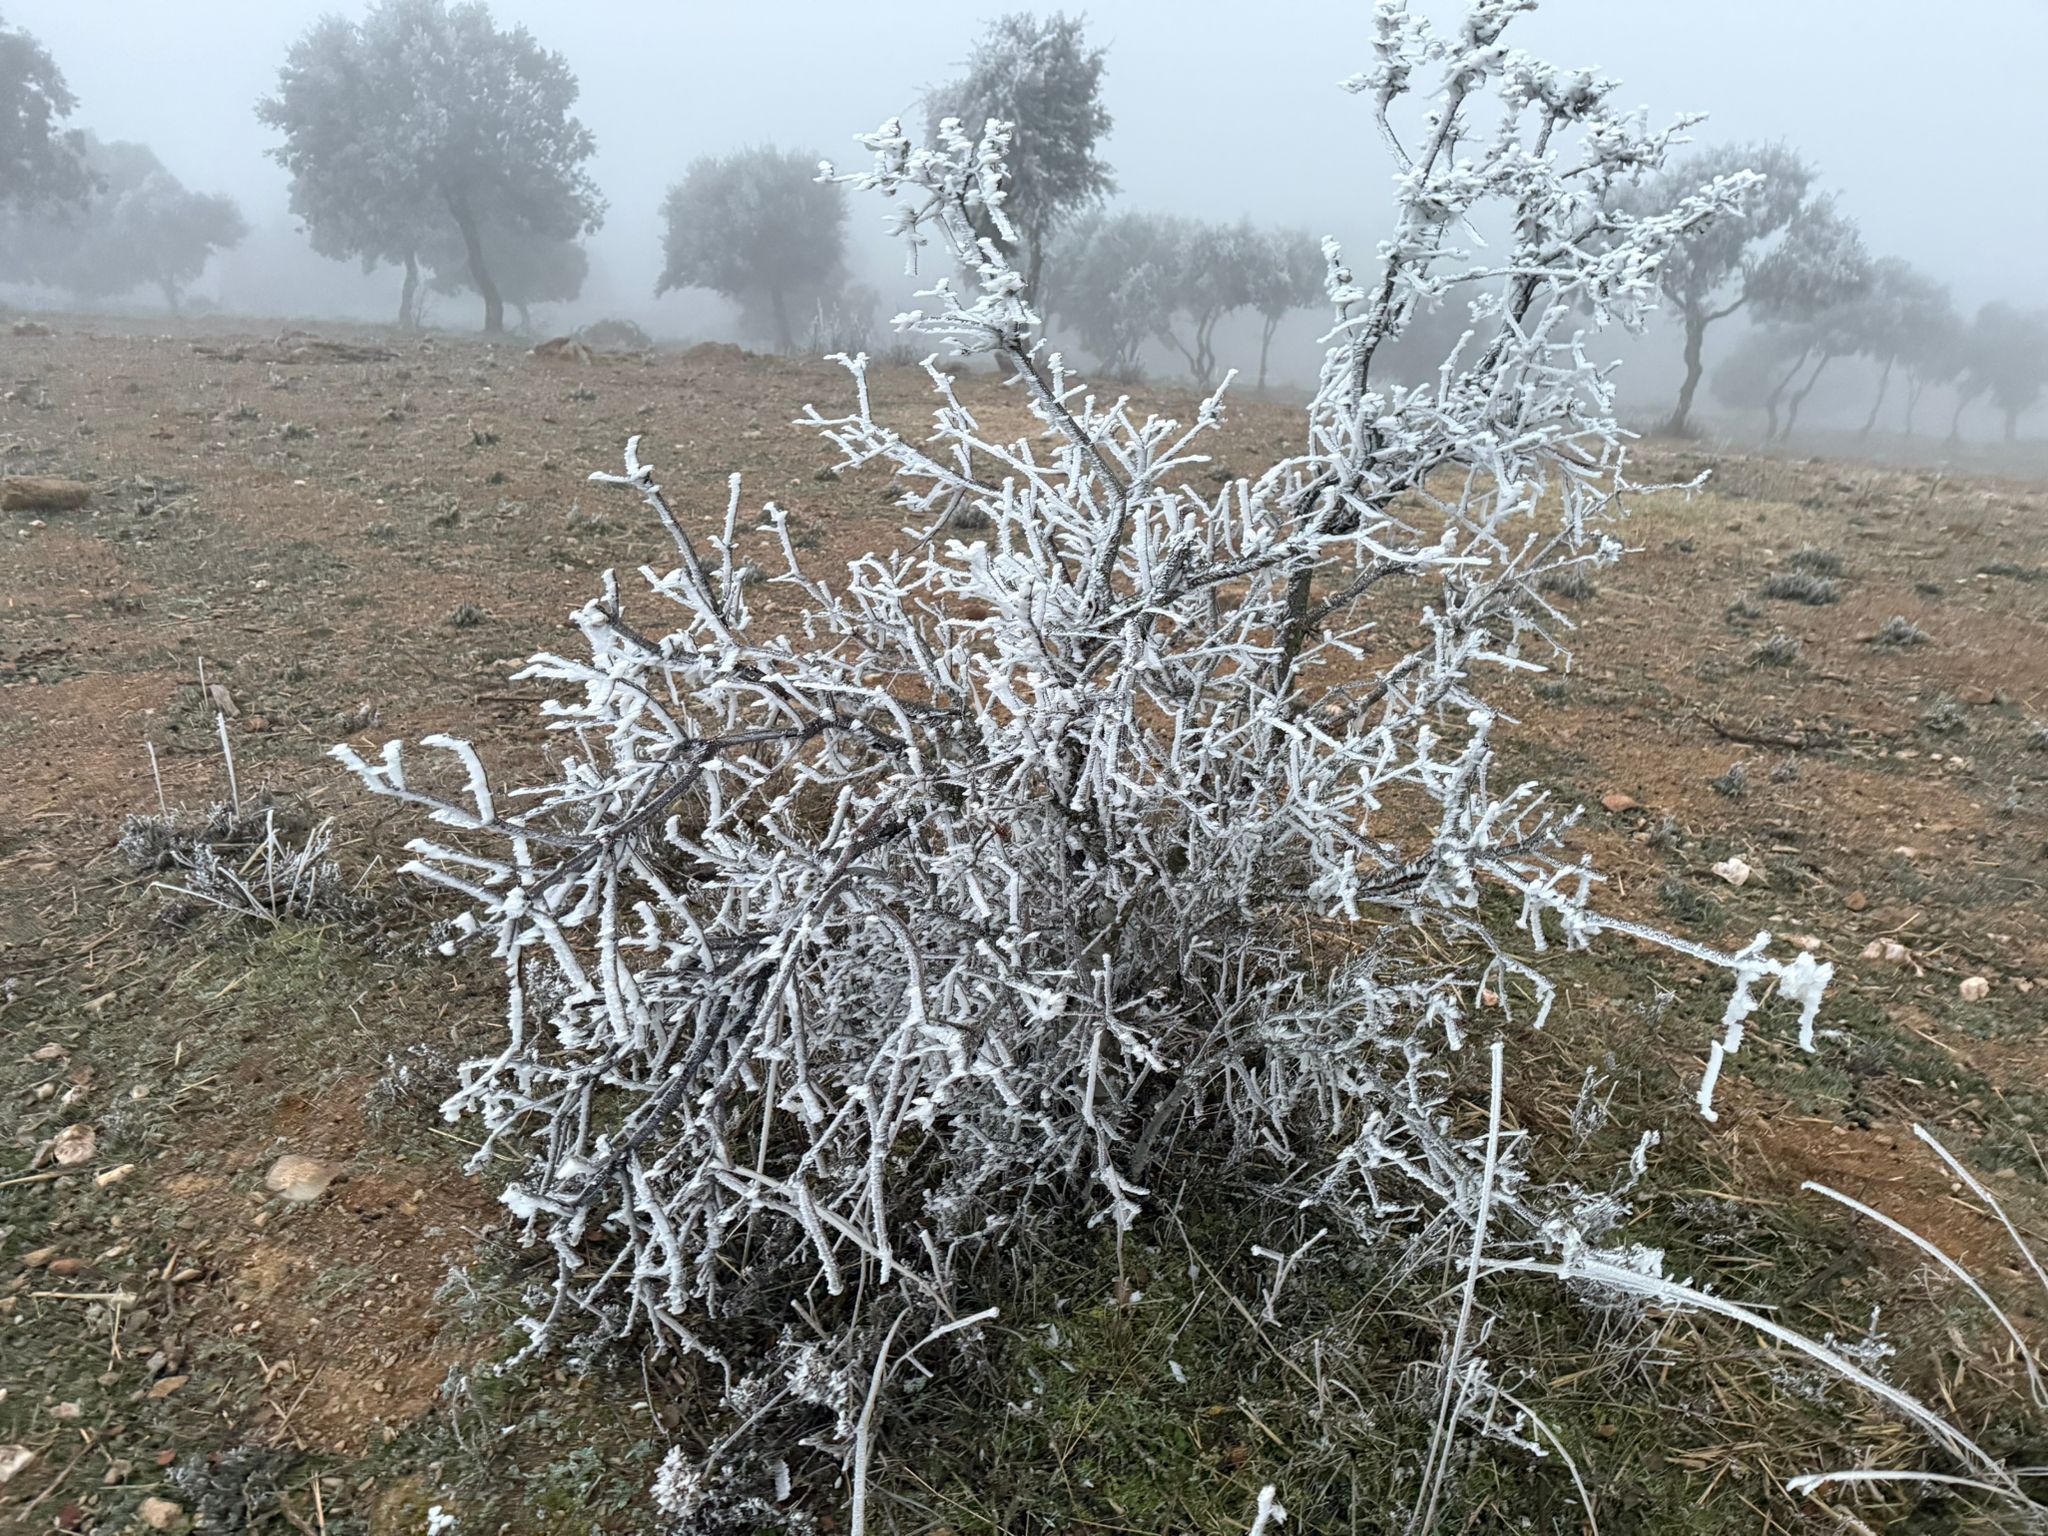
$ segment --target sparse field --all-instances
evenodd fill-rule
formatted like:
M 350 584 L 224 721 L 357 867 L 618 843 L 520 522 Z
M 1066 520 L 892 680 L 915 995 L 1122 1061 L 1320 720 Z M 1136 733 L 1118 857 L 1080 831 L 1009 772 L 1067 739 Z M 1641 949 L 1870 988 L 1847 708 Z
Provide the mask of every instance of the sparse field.
M 91 480 L 86 511 L 0 514 L 0 1093 L 0 1439 L 38 1453 L 0 1492 L 0 1528 L 122 1531 L 157 1496 L 223 1530 L 416 1532 L 439 1503 L 470 1533 L 646 1529 L 643 1489 L 670 1440 L 700 1433 L 688 1372 L 628 1357 L 491 1374 L 517 1310 L 522 1264 L 488 1180 L 464 1175 L 467 1129 L 433 1113 L 456 1061 L 493 1038 L 500 1003 L 491 971 L 431 953 L 432 902 L 387 877 L 411 824 L 360 795 L 323 753 L 451 727 L 510 754 L 541 695 L 509 674 L 562 636 L 603 569 L 662 557 L 636 500 L 585 484 L 636 432 L 679 503 L 707 525 L 723 516 L 728 472 L 788 508 L 821 561 L 885 544 L 900 525 L 885 478 L 823 474 L 830 452 L 790 421 L 841 396 L 840 372 L 714 348 L 575 366 L 455 339 L 351 338 L 387 356 L 346 362 L 260 336 L 101 336 L 67 325 L 53 338 L 0 340 L 0 452 L 6 470 Z M 1579 624 L 1573 671 L 1518 687 L 1523 725 L 1508 754 L 1583 799 L 1614 907 L 1714 942 L 1803 934 L 1840 967 L 1818 1057 L 1802 1059 L 1769 1019 L 1734 1066 L 1714 1127 L 1683 1115 L 1723 996 L 1702 969 L 1614 944 L 1561 965 L 1571 996 L 1547 1039 L 1523 1039 L 1514 1124 L 1564 1141 L 1584 1064 L 1612 1077 L 1617 1141 L 1662 1126 L 1637 1236 L 1668 1247 L 1673 1269 L 1849 1340 L 1881 1304 L 1898 1375 L 2024 1465 L 2048 1462 L 2007 1349 L 1907 1248 L 1798 1189 L 1813 1178 L 1892 1213 L 1964 1258 L 2036 1330 L 2044 1307 L 1995 1224 L 1964 1202 L 1908 1129 L 1924 1121 L 1998 1189 L 2030 1236 L 2048 1237 L 2048 486 L 1849 466 L 1735 458 L 1701 495 L 1644 498 L 1630 527 L 1640 554 L 1557 604 Z M 1321 1427 L 1318 1394 L 1392 1401 L 1418 1340 L 1348 1331 L 1358 1298 L 1337 1270 L 1315 1278 L 1322 1356 L 1259 1338 L 1229 1298 L 1259 1295 L 1258 1234 L 1190 1187 L 1130 1256 L 1151 1300 L 1120 1310 L 1099 1240 L 1079 1236 L 1021 1266 L 991 1351 L 1011 1390 L 963 1403 L 941 1382 L 885 1429 L 877 1471 L 894 1529 L 1176 1531 L 1239 1529 L 1261 1483 L 1279 1481 L 1304 1530 L 1387 1530 L 1399 1435 Z M 1530 1363 L 1610 1532 L 1854 1529 L 1776 1481 L 1868 1450 L 1876 1465 L 1924 1465 L 1911 1438 L 1729 1331 L 1681 1319 L 1617 1352 L 1591 1353 L 1534 1307 L 1502 1352 Z M 114 857 L 125 817 L 156 808 L 149 743 L 170 805 L 200 808 L 226 794 L 200 662 L 227 694 L 241 790 L 305 822 L 336 816 L 354 916 L 265 929 L 169 899 Z M 1582 1528 L 1559 1468 L 1491 1449 L 1463 1470 L 1461 1528 Z M 1295 408 L 1239 401 L 1220 439 L 1216 479 L 1261 468 L 1299 429 Z M 1908 1492 L 1860 1511 L 1873 1529 L 1973 1529 L 1962 1502 Z M 293 1207 L 265 1194 L 263 1172 L 287 1150 L 344 1170 L 324 1198 Z M 59 1127 L 92 1123 L 98 1155 L 74 1174 L 37 1159 Z M 922 420 L 927 381 L 908 368 L 878 374 L 878 401 Z M 1652 444 L 1638 477 L 1689 478 L 1706 458 Z M 981 379 L 965 390 L 1010 431 L 1025 414 Z M 1733 855 L 1754 871 L 1739 888 L 1711 871 Z M 1884 939 L 1907 946 L 1905 961 L 1858 958 Z

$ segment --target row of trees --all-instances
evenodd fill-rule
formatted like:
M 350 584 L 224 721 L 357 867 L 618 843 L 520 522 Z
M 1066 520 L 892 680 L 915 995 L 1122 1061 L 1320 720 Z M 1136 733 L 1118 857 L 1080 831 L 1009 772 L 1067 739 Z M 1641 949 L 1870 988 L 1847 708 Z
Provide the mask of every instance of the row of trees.
M 1670 207 L 1702 184 L 1737 186 L 1739 216 L 1703 227 L 1678 244 L 1659 275 L 1664 294 L 1683 329 L 1685 374 L 1668 430 L 1689 432 L 1709 329 L 1741 313 L 1752 325 L 1714 378 L 1716 396 L 1734 407 L 1765 410 L 1768 440 L 1783 441 L 1796 426 L 1801 408 L 1835 363 L 1859 358 L 1875 371 L 1876 385 L 1861 434 L 1873 432 L 1896 378 L 1904 379 L 1904 430 L 1911 435 L 1922 398 L 1931 384 L 1954 390 L 1950 438 L 1957 437 L 1962 414 L 1975 400 L 1986 399 L 2002 414 L 2007 440 L 2016 436 L 2018 419 L 2048 392 L 2048 314 L 1994 301 L 1966 322 L 1942 283 L 1898 257 L 1872 258 L 1858 229 L 1818 187 L 1818 173 L 1801 156 L 1784 145 L 1745 145 L 1706 150 L 1637 188 L 1636 212 Z
M 359 21 L 325 18 L 294 45 L 258 117 L 282 136 L 272 154 L 291 174 L 291 205 L 320 254 L 403 270 L 399 322 L 417 326 L 428 293 L 479 295 L 487 332 L 503 330 L 506 310 L 577 297 L 589 268 L 580 240 L 600 227 L 605 205 L 587 171 L 596 141 L 574 114 L 579 86 L 566 61 L 522 27 L 500 28 L 481 0 L 381 0 Z M 1789 435 L 1811 393 L 1845 360 L 1861 360 L 1875 379 L 1866 433 L 1900 381 L 1909 433 L 1930 385 L 1953 391 L 1952 433 L 1970 404 L 1985 399 L 2003 415 L 2007 435 L 2048 390 L 2048 315 L 1998 303 L 1965 321 L 1940 283 L 1897 258 L 1874 259 L 1807 161 L 1782 144 L 1711 148 L 1629 190 L 1633 213 L 1664 209 L 1702 184 L 1725 183 L 1741 211 L 1680 241 L 1659 277 L 1683 339 L 1684 379 L 1667 427 L 1689 432 L 1711 332 L 1737 316 L 1749 323 L 1713 376 L 1722 403 L 1764 412 L 1770 437 Z M 1082 346 L 1107 373 L 1134 374 L 1148 345 L 1176 353 L 1202 389 L 1217 381 L 1219 328 L 1235 314 L 1259 317 L 1261 388 L 1273 339 L 1286 314 L 1321 302 L 1324 264 L 1318 242 L 1305 233 L 1153 214 L 1107 204 L 1117 185 L 1101 148 L 1113 121 L 1102 99 L 1106 59 L 1075 17 L 1003 16 L 982 36 L 959 77 L 927 94 L 928 138 L 950 117 L 974 132 L 991 118 L 1014 123 L 1002 215 L 980 224 L 1054 323 L 1055 338 Z M 102 142 L 64 125 L 77 106 L 50 56 L 24 33 L 0 31 L 0 278 L 52 283 L 91 301 L 154 284 L 173 307 L 215 251 L 233 246 L 247 230 L 231 200 L 188 191 L 143 145 Z M 859 335 L 876 299 L 849 278 L 842 189 L 818 179 L 816 155 L 761 147 L 697 161 L 666 197 L 661 292 L 702 287 L 734 300 L 747 333 L 789 351 L 806 335 Z M 1448 302 L 1443 324 L 1461 325 L 1462 306 Z

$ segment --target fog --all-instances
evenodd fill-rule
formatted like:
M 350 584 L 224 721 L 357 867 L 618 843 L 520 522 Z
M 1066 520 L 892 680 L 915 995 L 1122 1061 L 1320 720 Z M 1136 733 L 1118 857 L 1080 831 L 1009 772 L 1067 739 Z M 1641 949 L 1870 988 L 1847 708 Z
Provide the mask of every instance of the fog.
M 1872 254 L 1902 256 L 1950 283 L 1964 312 L 1994 297 L 2039 304 L 2048 239 L 2047 98 L 2034 75 L 2048 46 L 2045 0 L 1956 0 L 1937 9 L 1906 0 L 1549 0 L 1515 27 L 1521 46 L 1602 69 L 1656 115 L 1706 111 L 1699 140 L 1783 138 L 1808 155 L 1863 229 Z M 660 261 L 657 203 L 694 156 L 765 142 L 853 158 L 852 134 L 895 112 L 913 115 L 922 89 L 951 75 L 985 22 L 1018 0 L 951 5 L 629 0 L 493 0 L 493 10 L 566 55 L 582 82 L 581 115 L 598 137 L 594 174 L 610 205 L 583 300 L 548 312 L 551 324 L 621 313 L 664 335 L 718 335 L 731 310 L 706 294 L 652 298 Z M 1153 210 L 1301 225 L 1344 237 L 1360 256 L 1378 230 L 1388 166 L 1364 105 L 1336 88 L 1342 76 L 1368 63 L 1368 5 L 1331 0 L 1102 0 L 1087 8 L 1091 35 L 1110 49 L 1106 95 L 1116 123 L 1107 150 L 1126 204 Z M 271 138 L 251 114 L 291 42 L 325 11 L 360 14 L 364 5 L 277 0 L 12 0 L 5 17 L 49 46 L 81 103 L 74 120 L 105 138 L 145 140 L 190 187 L 236 196 L 255 233 L 207 274 L 197 290 L 235 312 L 389 317 L 399 279 L 314 257 L 293 228 L 283 172 L 264 155 Z M 854 202 L 857 260 L 881 264 L 880 208 Z M 467 298 L 437 300 L 435 324 L 472 324 Z M 1306 323 L 1287 350 L 1299 372 Z

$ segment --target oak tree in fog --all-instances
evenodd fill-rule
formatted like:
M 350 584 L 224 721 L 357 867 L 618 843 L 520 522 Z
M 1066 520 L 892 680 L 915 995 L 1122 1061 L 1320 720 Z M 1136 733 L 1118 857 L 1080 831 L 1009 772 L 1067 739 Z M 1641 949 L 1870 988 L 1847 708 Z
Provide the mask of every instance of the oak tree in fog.
M 932 92 L 928 103 L 933 129 L 945 118 L 959 118 L 966 133 L 977 136 L 992 119 L 1012 125 L 1003 211 L 1021 249 L 1021 269 L 1028 293 L 1040 298 L 1045 255 L 1059 227 L 1115 189 L 1111 170 L 1097 148 L 1113 123 L 1101 97 L 1106 50 L 1088 44 L 1082 18 L 1058 13 L 1043 19 L 1020 11 L 997 19 L 979 41 L 960 78 Z
M 1967 336 L 1962 387 L 1967 391 L 1963 404 L 1980 394 L 1986 396 L 2003 417 L 2005 440 L 2015 441 L 2019 418 L 2039 403 L 2048 389 L 2048 310 L 2026 311 L 2006 301 L 1987 303 L 1976 316 Z
M 1816 198 L 1789 226 L 1782 241 L 1752 264 L 1744 286 L 1753 317 L 1799 341 L 1798 355 L 1765 400 L 1770 421 L 1768 438 L 1789 437 L 1806 399 L 1836 360 L 1870 351 L 1873 314 L 1864 306 L 1871 286 L 1871 266 L 1857 226 L 1836 210 L 1830 197 Z M 1781 427 L 1777 411 L 1782 400 L 1787 406 Z M 1812 368 L 1800 377 L 1809 359 Z
M 1661 269 L 1660 284 L 1684 327 L 1685 378 L 1667 430 L 1681 434 L 1689 430 L 1690 412 L 1702 374 L 1704 334 L 1712 325 L 1737 313 L 1767 290 L 1791 287 L 1796 271 L 1785 261 L 1769 261 L 1792 237 L 1797 226 L 1815 217 L 1819 202 L 1811 195 L 1816 173 L 1797 153 L 1784 145 L 1722 146 L 1701 152 L 1638 188 L 1631 202 L 1642 211 L 1673 206 L 1704 184 L 1726 185 L 1740 194 L 1740 216 L 1704 225 L 1682 240 Z
M 273 155 L 291 172 L 293 205 L 322 254 L 407 264 L 409 291 L 417 276 L 416 258 L 445 226 L 461 240 L 470 285 L 483 297 L 487 333 L 504 329 L 504 300 L 484 240 L 487 227 L 545 247 L 598 229 L 604 206 L 584 168 L 596 145 L 590 132 L 572 113 L 579 86 L 561 55 L 543 48 L 525 28 L 499 29 L 486 5 L 438 0 L 381 0 L 360 23 L 325 19 L 293 47 L 281 71 L 279 91 L 258 105 L 259 116 L 286 136 Z
M 1304 231 L 1282 229 L 1265 232 L 1249 254 L 1248 279 L 1251 306 L 1263 319 L 1257 383 L 1258 392 L 1265 393 L 1271 344 L 1279 326 L 1288 314 L 1314 307 L 1323 301 L 1327 264 L 1318 239 Z
M 522 331 L 532 329 L 531 306 L 538 304 L 571 302 L 580 296 L 591 266 L 586 250 L 576 239 L 538 240 L 488 224 L 481 232 L 488 267 L 505 303 L 518 312 Z M 452 295 L 475 291 L 465 244 L 452 226 L 444 228 L 420 253 L 420 260 L 432 271 L 427 287 L 436 294 Z
M 1947 288 L 1903 259 L 1890 256 L 1874 262 L 1866 290 L 1853 306 L 1860 322 L 1859 351 L 1880 368 L 1879 387 L 1859 434 L 1867 438 L 1877 425 L 1895 370 L 1905 368 L 1908 382 L 1907 431 L 1911 430 L 1912 408 L 1924 383 L 1924 370 L 1951 347 L 1955 316 Z
M 1183 249 L 1178 220 L 1142 212 L 1094 210 L 1085 215 L 1059 238 L 1056 258 L 1064 275 L 1053 300 L 1054 334 L 1071 334 L 1094 356 L 1105 376 L 1126 381 L 1138 376 L 1143 345 L 1169 328 L 1178 303 Z
M 247 235 L 247 225 L 231 197 L 190 191 L 145 144 L 101 141 L 87 134 L 81 139 L 81 160 L 93 188 L 78 211 L 59 219 L 14 218 L 0 241 L 0 271 L 20 279 L 55 287 L 88 302 L 119 297 L 143 286 L 156 287 L 172 310 L 178 310 L 184 290 L 201 275 L 215 251 L 231 248 Z
M 83 157 L 82 135 L 60 126 L 77 105 L 59 69 L 46 49 L 29 32 L 7 29 L 0 18 L 0 211 L 29 211 L 80 201 L 90 188 L 91 178 Z
M 1250 306 L 1253 300 L 1253 273 L 1263 258 L 1261 235 L 1246 222 L 1230 225 L 1198 220 L 1174 220 L 1179 246 L 1179 305 L 1158 335 L 1186 361 L 1196 388 L 1206 393 L 1217 384 L 1216 329 L 1227 317 Z
M 664 265 L 656 293 L 691 287 L 713 290 L 739 304 L 753 329 L 765 329 L 783 353 L 795 349 L 795 322 L 805 320 L 843 285 L 846 208 L 842 189 L 818 180 L 818 156 L 761 147 L 695 161 L 664 201 Z

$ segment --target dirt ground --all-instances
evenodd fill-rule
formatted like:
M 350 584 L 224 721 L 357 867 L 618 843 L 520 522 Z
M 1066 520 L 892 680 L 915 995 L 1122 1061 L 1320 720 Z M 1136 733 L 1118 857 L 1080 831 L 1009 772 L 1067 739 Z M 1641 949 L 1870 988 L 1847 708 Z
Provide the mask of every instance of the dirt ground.
M 822 562 L 890 541 L 899 524 L 885 480 L 824 474 L 831 452 L 792 420 L 844 397 L 839 371 L 717 348 L 559 364 L 457 338 L 100 335 L 82 321 L 46 337 L 0 336 L 0 468 L 90 481 L 87 509 L 0 514 L 0 1116 L 0 1441 L 34 1457 L 0 1482 L 0 1528 L 109 1532 L 156 1515 L 220 1530 L 417 1531 L 456 1462 L 499 1433 L 537 1450 L 499 1519 L 515 1529 L 642 1529 L 640 1496 L 675 1418 L 634 1366 L 626 1402 L 555 1363 L 508 1382 L 478 1368 L 501 1355 L 518 1269 L 487 1177 L 466 1171 L 468 1126 L 437 1121 L 434 1084 L 496 1021 L 493 981 L 425 948 L 436 904 L 386 878 L 410 825 L 357 794 L 324 752 L 450 728 L 508 752 L 540 695 L 508 678 L 527 654 L 559 644 L 600 572 L 662 555 L 635 499 L 587 484 L 635 433 L 679 503 L 707 525 L 723 515 L 727 474 L 789 509 Z M 1520 687 L 1515 761 L 1581 796 L 1615 907 L 1717 942 L 1794 933 L 1841 967 L 1813 1063 L 1767 1038 L 1738 1060 L 1708 1145 L 1724 1199 L 1780 1206 L 1815 1178 L 1915 1223 L 2018 1294 L 2013 1254 L 1909 1136 L 1925 1120 L 2002 1190 L 2030 1231 L 2048 1193 L 2048 696 L 2048 486 L 1838 463 L 1709 457 L 1682 444 L 1648 444 L 1638 477 L 1714 476 L 1702 494 L 1644 497 L 1629 530 L 1640 553 L 1561 606 L 1578 625 L 1573 670 Z M 330 816 L 363 920 L 264 928 L 193 915 L 114 856 L 126 817 L 227 796 L 213 714 L 224 703 L 241 796 L 270 792 L 303 823 Z M 1576 973 L 1571 1011 L 1593 1030 L 1701 977 L 1613 965 Z M 1241 400 L 1218 441 L 1216 477 L 1253 471 L 1296 440 L 1297 410 Z M 1662 1040 L 1672 1103 L 1685 1103 L 1712 1029 L 1680 1009 Z M 263 1187 L 281 1153 L 314 1156 L 340 1175 L 319 1199 L 293 1204 Z M 879 373 L 877 406 L 915 422 L 928 410 L 921 374 Z M 1824 605 L 1766 597 L 1771 577 L 1803 571 L 1835 584 Z M 94 1155 L 60 1168 L 47 1147 L 69 1125 L 92 1127 Z M 971 382 L 1003 427 L 1022 427 L 1015 401 Z M 529 1380 L 548 1383 L 548 1414 L 515 1400 Z M 1713 872 L 1733 856 L 1752 871 L 1739 887 Z M 1715 1481 L 1711 1456 L 1684 1467 L 1702 1490 Z

